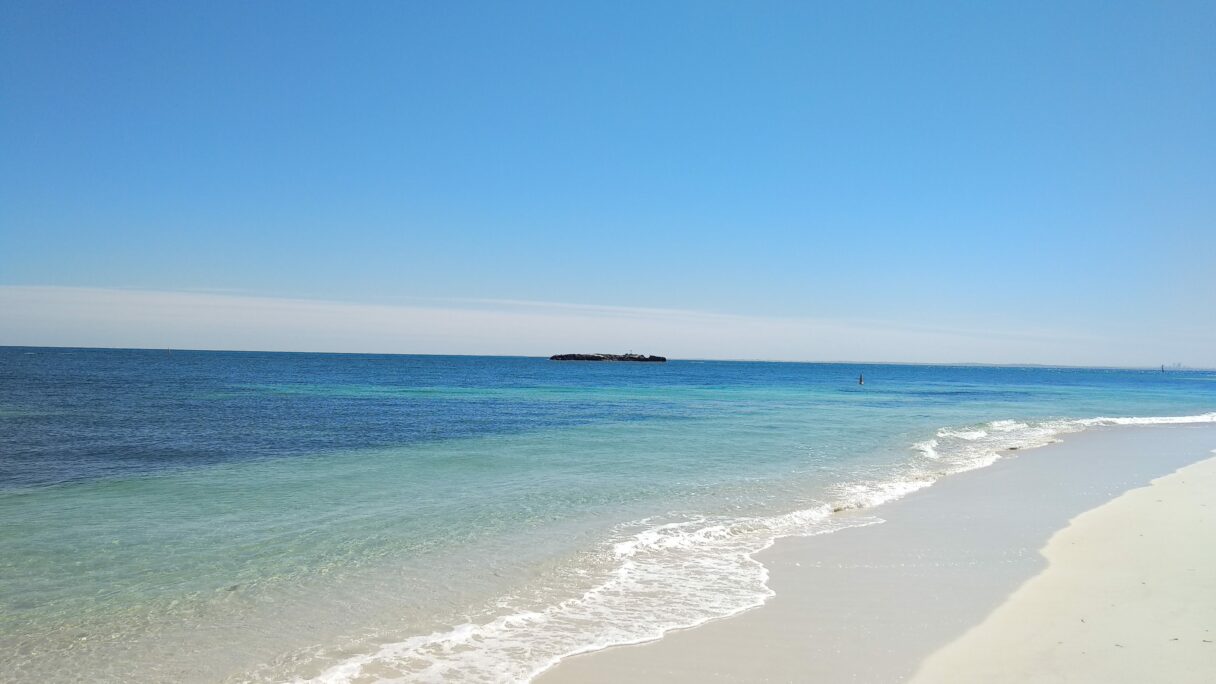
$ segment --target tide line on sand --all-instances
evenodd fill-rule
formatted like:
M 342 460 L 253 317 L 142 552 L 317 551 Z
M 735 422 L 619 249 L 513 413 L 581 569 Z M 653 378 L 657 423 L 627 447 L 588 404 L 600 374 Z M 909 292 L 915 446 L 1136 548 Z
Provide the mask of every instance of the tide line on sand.
M 1050 566 L 1024 584 L 979 625 L 925 660 L 913 681 L 922 684 L 963 681 L 1001 682 L 1054 681 L 1139 682 L 1153 681 L 1196 682 L 1216 680 L 1216 536 L 1216 457 L 1180 469 L 1073 519 L 1068 527 L 1054 535 L 1042 551 Z
M 564 660 L 535 680 L 543 684 L 570 682 L 906 681 L 919 672 L 920 682 L 1125 681 L 1209 681 L 1216 670 L 1216 644 L 1208 643 L 1216 626 L 1216 586 L 1210 581 L 1216 547 L 1215 508 L 1203 499 L 1216 488 L 1216 461 L 1170 473 L 1208 458 L 1216 439 L 1216 425 L 1206 421 L 1194 424 L 1100 425 L 1043 448 L 1017 452 L 991 466 L 953 476 L 876 510 L 886 522 L 818 537 L 782 539 L 755 557 L 769 569 L 772 598 L 762 607 L 641 645 L 612 648 Z M 1033 609 L 1022 595 L 1036 595 Z M 1038 640 L 1012 643 L 1031 634 Z M 1047 595 L 1031 587 L 1048 585 Z

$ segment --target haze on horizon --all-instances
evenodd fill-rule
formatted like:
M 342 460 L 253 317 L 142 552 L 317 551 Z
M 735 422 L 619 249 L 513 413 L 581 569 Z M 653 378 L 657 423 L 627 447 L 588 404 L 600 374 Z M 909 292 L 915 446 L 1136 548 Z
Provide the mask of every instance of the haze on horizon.
M 675 357 L 1152 366 L 1165 362 L 1216 368 L 1216 16 L 1212 3 L 874 3 L 450 4 L 209 3 L 202 5 L 0 2 L 0 345 L 99 346 L 548 355 L 556 352 L 633 350 Z

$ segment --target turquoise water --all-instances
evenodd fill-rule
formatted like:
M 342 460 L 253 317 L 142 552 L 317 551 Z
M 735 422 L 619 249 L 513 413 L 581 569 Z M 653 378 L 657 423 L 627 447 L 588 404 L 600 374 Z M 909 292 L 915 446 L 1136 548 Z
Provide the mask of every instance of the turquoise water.
M 569 653 L 647 638 L 755 606 L 769 595 L 764 570 L 750 555 L 783 535 L 828 533 L 844 524 L 834 509 L 873 507 L 954 472 L 988 464 L 1006 448 L 1033 446 L 1107 418 L 1216 417 L 1216 373 L 1079 369 L 800 364 L 674 361 L 666 364 L 576 363 L 527 358 L 326 355 L 0 348 L 0 653 L 0 679 L 22 681 L 230 681 L 523 680 Z

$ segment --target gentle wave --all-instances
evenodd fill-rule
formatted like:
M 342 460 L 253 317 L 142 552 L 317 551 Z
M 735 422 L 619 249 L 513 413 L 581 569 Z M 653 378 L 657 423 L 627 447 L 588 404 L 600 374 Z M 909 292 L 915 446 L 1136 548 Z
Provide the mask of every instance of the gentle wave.
M 890 479 L 844 483 L 832 489 L 832 500 L 821 505 L 776 516 L 731 519 L 700 517 L 650 526 L 616 541 L 610 548 L 614 568 L 609 578 L 583 594 L 536 611 L 521 611 L 481 624 L 469 624 L 384 645 L 374 652 L 347 659 L 306 682 L 340 684 L 356 680 L 437 682 L 454 680 L 492 683 L 527 681 L 567 657 L 608 647 L 656 640 L 672 629 L 692 627 L 762 605 L 773 593 L 767 584 L 768 570 L 753 557 L 781 537 L 814 535 L 881 522 L 879 518 L 833 516 L 839 510 L 872 508 L 931 485 L 944 476 L 991 465 L 1009 451 L 1042 446 L 1058 440 L 1060 435 L 1100 426 L 1177 424 L 1216 422 L 1216 412 L 1192 416 L 1152 417 L 1108 417 L 1045 421 L 993 421 L 982 425 L 940 429 L 934 438 L 911 446 L 926 460 L 909 462 L 907 468 Z
M 735 520 L 699 518 L 648 528 L 612 546 L 619 563 L 610 579 L 579 596 L 540 610 L 503 616 L 484 624 L 469 624 L 383 646 L 374 653 L 352 658 L 307 681 L 337 684 L 366 675 L 365 668 L 373 664 L 378 672 L 392 670 L 396 678 L 414 681 L 512 682 L 529 680 L 565 657 L 612 646 L 653 641 L 672 629 L 691 627 L 762 605 L 773 594 L 767 585 L 768 570 L 752 557 L 782 535 L 827 533 L 845 527 L 872 524 L 878 520 L 833 521 L 828 506 L 771 518 Z

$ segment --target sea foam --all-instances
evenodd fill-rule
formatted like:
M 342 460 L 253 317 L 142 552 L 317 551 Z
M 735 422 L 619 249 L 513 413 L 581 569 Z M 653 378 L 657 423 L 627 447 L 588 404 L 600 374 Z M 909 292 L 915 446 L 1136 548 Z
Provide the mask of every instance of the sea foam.
M 1153 417 L 1102 417 L 1066 420 L 1030 421 L 1000 420 L 978 425 L 943 428 L 934 437 L 911 446 L 924 461 L 911 460 L 905 469 L 885 479 L 848 481 L 831 488 L 831 501 L 780 515 L 759 517 L 694 517 L 672 522 L 639 521 L 620 527 L 630 531 L 606 546 L 611 568 L 608 577 L 580 595 L 534 610 L 519 610 L 480 624 L 465 624 L 443 631 L 403 639 L 332 665 L 315 678 L 295 681 L 335 684 L 357 681 L 479 682 L 490 683 L 528 681 L 566 657 L 609 647 L 655 640 L 674 629 L 691 627 L 762 605 L 774 593 L 767 584 L 768 570 L 753 556 L 782 537 L 815 535 L 882 522 L 880 518 L 860 515 L 840 516 L 833 513 L 848 509 L 869 509 L 931 485 L 941 477 L 990 465 L 1011 451 L 1047 445 L 1065 434 L 1100 426 L 1151 425 L 1216 422 L 1216 412 L 1191 416 Z

